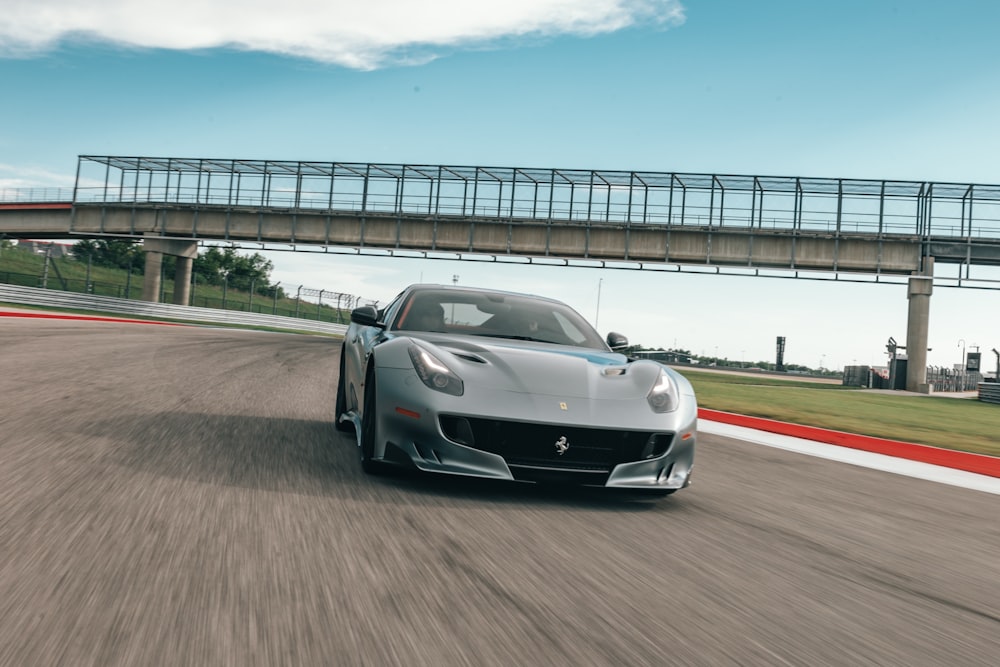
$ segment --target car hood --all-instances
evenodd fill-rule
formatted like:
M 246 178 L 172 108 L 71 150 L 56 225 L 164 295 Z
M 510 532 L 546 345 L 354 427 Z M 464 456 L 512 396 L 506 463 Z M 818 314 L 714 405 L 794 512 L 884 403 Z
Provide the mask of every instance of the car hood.
M 428 336 L 419 338 L 425 346 L 458 374 L 466 384 L 480 384 L 499 390 L 569 398 L 632 400 L 646 397 L 659 376 L 660 366 L 652 362 L 640 361 L 630 363 L 625 356 L 614 352 L 535 342 L 474 337 Z

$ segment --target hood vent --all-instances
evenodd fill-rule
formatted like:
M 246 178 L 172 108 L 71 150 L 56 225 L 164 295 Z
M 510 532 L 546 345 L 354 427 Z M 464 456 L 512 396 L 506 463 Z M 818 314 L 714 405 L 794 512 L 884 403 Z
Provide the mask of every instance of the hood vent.
M 463 360 L 475 363 L 486 364 L 486 360 L 478 356 L 470 354 L 466 352 L 458 352 L 451 350 L 452 354 L 456 357 Z

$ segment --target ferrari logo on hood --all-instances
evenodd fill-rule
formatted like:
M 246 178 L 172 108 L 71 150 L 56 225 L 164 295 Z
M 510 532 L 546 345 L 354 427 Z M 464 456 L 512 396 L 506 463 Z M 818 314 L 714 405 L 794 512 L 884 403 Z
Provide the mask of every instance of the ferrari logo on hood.
M 569 447 L 568 439 L 564 436 L 561 436 L 555 443 L 555 448 L 558 455 L 563 455 Z

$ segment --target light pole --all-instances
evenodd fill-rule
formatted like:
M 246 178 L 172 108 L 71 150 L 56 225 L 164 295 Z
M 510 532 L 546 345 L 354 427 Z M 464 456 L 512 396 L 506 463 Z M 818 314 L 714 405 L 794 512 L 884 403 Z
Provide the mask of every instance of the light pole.
M 963 339 L 959 339 L 958 345 L 962 347 L 963 352 L 962 353 L 961 363 L 960 366 L 960 370 L 964 371 L 966 363 L 965 357 L 966 351 L 966 341 Z

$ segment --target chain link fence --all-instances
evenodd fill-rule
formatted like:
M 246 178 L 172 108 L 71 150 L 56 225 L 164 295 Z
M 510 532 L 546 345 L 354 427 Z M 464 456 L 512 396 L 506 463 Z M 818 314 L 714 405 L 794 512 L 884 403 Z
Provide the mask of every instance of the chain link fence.
M 972 372 L 944 367 L 929 366 L 927 370 L 926 383 L 932 385 L 932 392 L 965 392 L 976 391 L 985 378 L 979 372 Z M 843 385 L 879 389 L 893 389 L 889 369 L 857 365 L 845 367 L 843 374 Z
M 188 303 L 191 307 L 293 318 L 337 324 L 347 324 L 351 310 L 361 305 L 378 305 L 377 301 L 342 292 L 305 286 L 274 284 L 263 289 L 239 290 L 231 288 L 225 276 L 221 285 L 208 284 L 199 274 L 193 274 Z M 30 242 L 30 247 L 18 249 L 9 247 L 0 251 L 0 285 L 36 288 L 130 300 L 142 298 L 144 275 L 133 269 L 117 272 L 112 280 L 91 277 L 92 269 L 86 262 L 73 258 L 57 243 Z M 9 253 L 26 253 L 36 255 L 41 260 L 35 269 L 22 262 L 14 263 L 15 268 L 8 268 L 2 260 L 10 257 Z M 159 302 L 165 304 L 173 303 L 174 289 L 172 280 L 161 279 Z
M 927 368 L 927 383 L 933 385 L 934 392 L 959 392 L 976 391 L 979 385 L 985 379 L 979 372 L 971 372 L 963 370 L 957 370 L 945 367 L 932 367 Z

